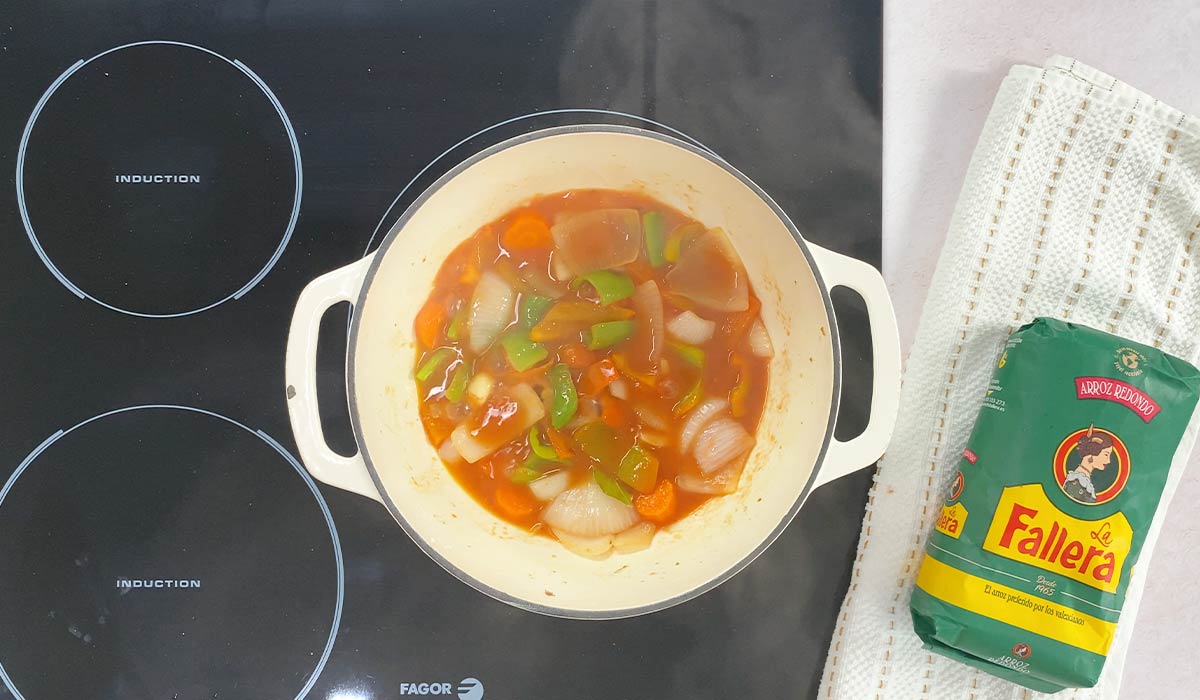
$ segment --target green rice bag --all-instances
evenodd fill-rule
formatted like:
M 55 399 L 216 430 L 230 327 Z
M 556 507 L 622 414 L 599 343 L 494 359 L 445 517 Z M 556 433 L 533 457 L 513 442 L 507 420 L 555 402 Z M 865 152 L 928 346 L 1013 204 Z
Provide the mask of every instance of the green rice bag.
M 1041 317 L 1012 334 L 995 370 L 978 418 L 926 550 L 910 604 L 915 630 L 929 649 L 1043 693 L 1095 685 L 1101 673 L 1145 536 L 1158 508 L 1176 449 L 1196 406 L 1200 372 L 1190 364 L 1147 346 L 1079 325 Z

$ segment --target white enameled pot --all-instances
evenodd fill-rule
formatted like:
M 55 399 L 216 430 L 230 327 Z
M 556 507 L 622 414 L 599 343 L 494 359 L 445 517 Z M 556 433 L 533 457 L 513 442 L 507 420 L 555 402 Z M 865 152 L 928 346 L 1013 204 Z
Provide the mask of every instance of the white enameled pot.
M 876 462 L 891 437 L 898 401 L 900 366 L 898 336 L 892 307 L 881 275 L 870 265 L 807 243 L 781 209 L 747 177 L 710 153 L 670 137 L 633 128 L 588 125 L 538 131 L 503 142 L 472 157 L 438 180 L 400 218 L 374 254 L 317 278 L 304 289 L 294 311 L 287 347 L 286 386 L 292 426 L 304 465 L 318 480 L 381 502 L 416 543 L 451 574 L 494 598 L 534 612 L 573 618 L 608 619 L 656 611 L 698 596 L 735 575 L 776 539 L 815 487 Z M 472 499 L 451 477 L 423 433 L 412 369 L 414 358 L 413 318 L 427 297 L 437 269 L 454 247 L 484 224 L 536 195 L 578 188 L 638 189 L 729 235 L 762 302 L 762 315 L 775 347 L 765 412 L 737 493 L 711 499 L 693 514 L 658 533 L 648 550 L 598 561 L 576 556 L 551 539 L 529 533 L 500 520 Z M 842 384 L 839 334 L 828 291 L 835 286 L 849 287 L 866 300 L 873 348 L 873 393 L 868 428 L 846 443 L 832 438 Z M 317 404 L 315 361 L 320 320 L 326 309 L 340 301 L 355 306 L 346 359 L 350 416 L 359 451 L 352 457 L 338 456 L 325 443 Z

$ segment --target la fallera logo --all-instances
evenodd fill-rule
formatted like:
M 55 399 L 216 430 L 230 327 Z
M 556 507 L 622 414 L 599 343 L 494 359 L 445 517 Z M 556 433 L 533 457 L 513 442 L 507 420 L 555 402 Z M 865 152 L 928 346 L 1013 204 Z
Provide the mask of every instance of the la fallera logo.
M 1053 472 L 1055 481 L 1066 496 L 1076 503 L 1092 506 L 1110 502 L 1122 492 L 1128 482 L 1132 467 L 1129 451 L 1121 439 L 1113 432 L 1097 427 L 1093 424 L 1071 433 L 1060 443 L 1053 457 Z

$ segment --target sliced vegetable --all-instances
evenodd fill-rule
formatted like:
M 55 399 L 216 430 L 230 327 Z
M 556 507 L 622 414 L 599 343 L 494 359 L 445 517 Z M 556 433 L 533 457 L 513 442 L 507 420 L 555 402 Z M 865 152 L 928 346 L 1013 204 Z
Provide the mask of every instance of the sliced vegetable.
M 566 263 L 561 253 L 554 251 L 551 255 L 550 270 L 552 274 L 552 278 L 558 281 L 568 281 L 575 275 Z
M 458 366 L 455 370 L 450 381 L 445 390 L 445 397 L 450 401 L 456 403 L 463 400 L 470 378 L 470 371 L 465 363 Z
M 682 249 L 693 240 L 704 234 L 705 228 L 697 222 L 686 222 L 673 229 L 669 235 L 664 247 L 664 256 L 667 262 L 676 263 L 680 258 Z
M 698 405 L 703 395 L 704 384 L 703 381 L 703 376 L 699 376 L 688 391 L 680 399 L 674 406 L 672 410 L 675 416 L 682 415 L 690 411 Z
M 699 404 L 688 416 L 681 431 L 679 446 L 680 451 L 686 453 L 691 449 L 692 444 L 701 430 L 711 419 L 729 405 L 725 399 L 711 398 Z
M 565 490 L 554 499 L 542 514 L 542 518 L 556 533 L 563 532 L 585 537 L 597 537 L 621 532 L 634 524 L 638 518 L 634 508 L 606 495 L 594 479 L 589 479 L 581 485 Z
M 495 491 L 495 499 L 497 507 L 505 514 L 515 519 L 527 518 L 535 513 L 540 506 L 539 502 L 534 498 L 527 488 L 519 486 L 500 484 Z
M 569 367 L 573 369 L 580 369 L 584 368 L 598 360 L 598 355 L 588 349 L 581 343 L 570 343 L 564 345 L 559 348 L 559 359 Z
M 732 466 L 708 475 L 699 475 L 688 473 L 677 476 L 675 482 L 679 490 L 687 492 L 708 495 L 720 495 L 734 493 L 737 489 L 741 471 L 740 466 Z
M 665 262 L 664 251 L 666 243 L 665 222 L 663 215 L 656 211 L 649 211 L 642 214 L 642 226 L 647 259 L 652 267 L 661 267 Z
M 633 310 L 618 306 L 603 306 L 587 301 L 560 301 L 550 308 L 536 325 L 531 329 L 530 336 L 534 341 L 541 342 L 569 338 L 589 329 L 593 324 L 632 318 L 636 314 Z
M 658 430 L 666 430 L 668 427 L 668 417 L 659 412 L 656 408 L 642 403 L 633 404 L 633 409 L 643 423 Z
M 677 506 L 677 498 L 674 485 L 669 481 L 664 480 L 659 482 L 650 494 L 639 495 L 634 498 L 634 504 L 637 513 L 647 520 L 657 523 L 663 523 L 668 521 L 674 516 Z
M 748 334 L 748 341 L 752 352 L 755 356 L 768 358 L 773 357 L 774 353 L 773 346 L 766 328 L 760 317 L 751 324 Z
M 495 385 L 495 381 L 491 375 L 485 372 L 480 372 L 472 378 L 467 388 L 467 398 L 469 403 L 476 406 L 481 405 L 486 401 Z
M 561 216 L 551 228 L 557 252 L 561 254 L 567 266 L 577 274 L 581 275 L 597 270 L 614 268 L 630 263 L 636 259 L 641 248 L 641 221 L 638 212 L 633 209 L 599 209 L 581 213 Z
M 612 355 L 612 361 L 615 367 L 624 375 L 636 381 L 649 386 L 656 386 L 657 382 L 657 376 L 644 371 L 637 370 L 631 366 L 625 354 L 620 352 L 614 352 Z
M 642 430 L 639 434 L 639 440 L 650 446 L 662 448 L 670 445 L 670 437 L 664 433 L 652 430 Z
M 633 415 L 625 403 L 608 394 L 602 394 L 599 398 L 601 406 L 601 421 L 617 430 L 626 430 L 633 424 Z
M 647 522 L 641 522 L 617 534 L 612 537 L 612 549 L 619 554 L 627 554 L 643 550 L 649 547 L 655 534 L 655 527 Z
M 428 347 L 436 346 L 447 312 L 446 307 L 430 298 L 418 312 L 414 324 L 416 337 L 423 346 Z
M 470 349 L 477 354 L 482 353 L 511 321 L 515 296 L 515 290 L 497 274 L 489 270 L 482 274 L 472 296 L 468 321 Z
M 569 458 L 573 456 L 574 452 L 571 447 L 569 438 L 557 429 L 552 426 L 547 426 L 546 431 L 547 438 L 549 442 L 553 447 L 559 458 Z
M 451 464 L 463 461 L 461 456 L 454 447 L 452 441 L 446 439 L 438 449 L 438 456 L 445 462 Z
M 551 528 L 554 534 L 565 549 L 577 555 L 594 559 L 601 559 L 611 551 L 613 535 L 605 535 L 594 537 L 583 537 L 564 531 L 556 530 Z
M 548 462 L 560 462 L 564 461 L 558 454 L 554 447 L 542 441 L 538 428 L 535 424 L 530 430 L 528 438 L 532 453 L 541 460 Z
M 549 374 L 553 395 L 551 413 L 551 423 L 556 428 L 563 428 L 575 414 L 578 408 L 578 396 L 568 367 L 561 362 L 552 367 Z
M 664 343 L 664 313 L 662 296 L 656 283 L 652 279 L 638 286 L 632 299 L 636 314 L 637 329 L 626 353 L 634 370 L 654 376 L 659 370 L 659 361 Z
M 694 453 L 699 469 L 707 474 L 726 466 L 743 457 L 753 448 L 755 441 L 739 422 L 727 417 L 722 417 L 713 420 L 702 430 L 696 439 Z
M 747 404 L 750 392 L 750 378 L 746 362 L 741 355 L 734 353 L 730 359 L 730 365 L 738 371 L 737 380 L 729 395 L 730 411 L 734 418 L 739 418 L 745 415 L 747 411 Z
M 570 481 L 570 474 L 564 470 L 559 470 L 528 483 L 528 487 L 535 497 L 542 501 L 550 501 L 568 488 Z
M 630 395 L 628 385 L 624 380 L 617 378 L 612 380 L 608 387 L 610 392 L 615 398 L 623 400 L 628 400 Z
M 705 365 L 705 351 L 698 347 L 672 341 L 668 341 L 668 346 L 682 359 L 688 364 L 697 368 L 703 368 Z
M 606 495 L 626 505 L 632 505 L 632 497 L 621 485 L 616 479 L 604 472 L 598 469 L 593 469 L 592 473 L 595 481 Z
M 639 445 L 635 444 L 623 457 L 617 475 L 620 480 L 641 493 L 651 493 L 656 485 L 659 466 L 659 460 L 654 454 Z
M 554 304 L 554 298 L 532 294 L 522 294 L 518 306 L 518 316 L 520 324 L 527 329 L 532 329 L 544 316 Z
M 504 232 L 502 240 L 505 247 L 511 249 L 522 249 L 548 247 L 552 242 L 550 229 L 544 218 L 534 212 L 524 212 L 516 217 Z
M 587 347 L 592 350 L 602 349 L 616 345 L 627 340 L 633 336 L 636 328 L 634 321 L 628 320 L 619 320 L 593 324 L 588 332 L 587 339 Z
M 504 445 L 522 435 L 546 415 L 541 400 L 528 384 L 519 384 L 512 387 L 501 387 L 493 391 L 485 403 L 476 410 L 468 421 L 460 424 L 452 432 L 450 437 L 459 453 L 470 463 L 476 463 Z
M 590 396 L 598 394 L 605 388 L 617 380 L 619 375 L 616 365 L 611 359 L 605 358 L 588 366 L 582 374 L 578 388 L 583 395 Z
M 469 315 L 469 311 L 465 306 L 455 314 L 446 332 L 446 337 L 452 341 L 458 341 L 464 339 Z
M 735 251 L 722 230 L 711 229 L 682 250 L 677 263 L 664 277 L 668 289 L 704 307 L 723 312 L 739 312 L 749 309 L 749 285 L 746 274 Z
M 618 471 L 621 460 L 632 445 L 632 438 L 628 434 L 619 432 L 602 422 L 594 421 L 577 428 L 571 435 L 580 449 L 600 467 L 606 471 L 614 473 Z
M 544 474 L 543 462 L 535 456 L 532 456 L 520 465 L 514 468 L 509 476 L 510 481 L 517 484 L 527 484 L 540 478 Z
M 578 289 L 584 284 L 590 284 L 595 291 L 602 305 L 607 305 L 627 298 L 633 295 L 635 287 L 629 277 L 619 272 L 608 270 L 598 270 L 575 278 L 569 285 L 571 289 Z
M 549 352 L 544 345 L 531 341 L 526 331 L 522 329 L 514 329 L 503 336 L 500 342 L 510 364 L 519 371 L 525 371 L 539 364 L 549 356 Z
M 454 360 L 458 357 L 458 353 L 452 349 L 447 347 L 443 347 L 435 350 L 427 355 L 418 367 L 415 373 L 415 377 L 418 382 L 424 382 L 428 380 L 436 373 L 445 368 Z
M 707 320 L 688 310 L 678 315 L 669 321 L 666 326 L 667 332 L 674 337 L 686 343 L 697 345 L 705 343 L 713 337 L 716 327 L 716 322 Z

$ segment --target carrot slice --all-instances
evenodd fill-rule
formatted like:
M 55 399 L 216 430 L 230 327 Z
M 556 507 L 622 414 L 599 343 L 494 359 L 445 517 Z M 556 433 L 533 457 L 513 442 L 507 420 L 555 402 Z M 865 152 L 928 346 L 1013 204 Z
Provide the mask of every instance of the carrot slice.
M 618 371 L 612 360 L 606 358 L 588 366 L 584 371 L 577 385 L 579 393 L 590 396 L 597 394 L 618 378 Z
M 416 317 L 414 325 L 417 338 L 424 347 L 433 347 L 437 342 L 445 322 L 447 310 L 443 305 L 431 299 L 421 308 Z
M 630 410 L 625 403 L 606 393 L 602 395 L 600 399 L 601 407 L 601 420 L 606 424 L 616 429 L 627 429 L 632 423 L 632 418 Z
M 570 343 L 559 348 L 559 358 L 569 367 L 575 369 L 581 369 L 596 362 L 598 358 L 596 353 L 587 349 L 582 343 Z
M 539 502 L 526 487 L 520 487 L 504 484 L 497 486 L 495 493 L 496 506 L 508 517 L 517 519 L 526 518 L 534 514 L 539 506 Z
M 547 421 L 544 426 L 545 432 L 548 440 L 553 447 L 559 458 L 569 458 L 574 454 L 569 441 L 565 434 L 554 428 Z
M 677 501 L 674 484 L 667 480 L 661 480 L 652 492 L 644 495 L 636 495 L 633 500 L 635 509 L 641 516 L 650 521 L 661 524 L 669 521 L 676 511 Z
M 544 219 L 536 214 L 530 212 L 518 215 L 504 232 L 503 239 L 504 244 L 507 248 L 522 249 L 548 247 L 553 243 L 550 228 Z

